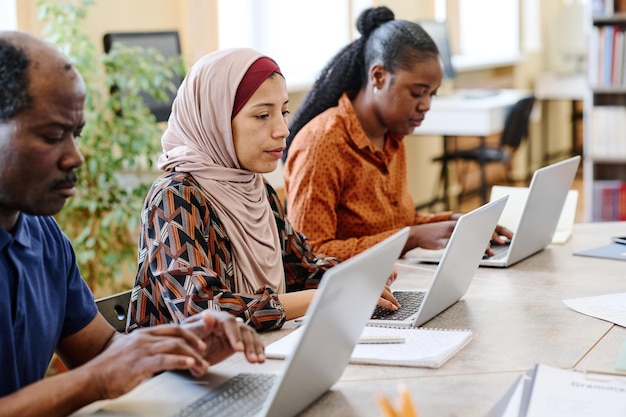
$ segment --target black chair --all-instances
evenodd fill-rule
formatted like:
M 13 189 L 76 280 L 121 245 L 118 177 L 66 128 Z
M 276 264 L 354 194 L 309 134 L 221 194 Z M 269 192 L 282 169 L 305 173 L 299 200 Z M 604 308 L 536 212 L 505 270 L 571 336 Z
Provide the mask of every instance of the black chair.
M 478 164 L 480 171 L 480 186 L 479 191 L 484 205 L 488 200 L 488 191 L 489 185 L 487 181 L 486 166 L 492 163 L 504 163 L 508 177 L 510 169 L 510 161 L 513 154 L 528 135 L 530 117 L 535 100 L 534 95 L 519 100 L 512 108 L 506 118 L 504 128 L 497 146 L 486 145 L 486 137 L 480 137 L 480 144 L 474 148 L 446 151 L 443 155 L 433 159 L 433 161 L 440 162 L 442 166 L 439 182 L 440 186 L 444 183 L 444 192 L 447 200 L 449 177 L 449 172 L 447 164 L 452 161 L 458 163 L 459 161 L 474 162 Z M 459 202 L 466 194 L 464 186 L 458 196 Z
M 100 312 L 109 323 L 118 331 L 124 333 L 126 330 L 126 324 L 131 294 L 132 290 L 128 290 L 123 292 L 96 300 L 97 307 Z
M 150 32 L 118 32 L 106 33 L 103 38 L 104 51 L 108 53 L 116 42 L 126 46 L 135 46 L 145 48 L 153 48 L 162 54 L 164 58 L 168 58 L 181 55 L 181 49 L 178 31 L 154 31 Z M 169 98 L 167 102 L 158 101 L 148 93 L 141 93 L 145 104 L 154 115 L 158 122 L 163 122 L 168 120 L 176 91 L 166 91 Z M 169 81 L 178 89 L 183 79 L 183 75 L 179 74 L 175 74 Z

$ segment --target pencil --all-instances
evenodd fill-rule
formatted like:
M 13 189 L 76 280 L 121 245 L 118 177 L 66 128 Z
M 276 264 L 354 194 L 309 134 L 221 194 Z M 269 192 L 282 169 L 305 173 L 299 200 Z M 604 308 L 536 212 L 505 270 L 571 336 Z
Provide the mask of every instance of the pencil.
M 403 417 L 419 417 L 417 410 L 414 405 L 412 398 L 406 386 L 403 385 L 401 388 L 402 408 L 400 416 Z
M 396 414 L 396 413 L 394 409 L 387 398 L 383 395 L 382 394 L 377 396 L 377 398 L 379 405 L 383 412 L 385 416 L 386 417 L 401 417 Z

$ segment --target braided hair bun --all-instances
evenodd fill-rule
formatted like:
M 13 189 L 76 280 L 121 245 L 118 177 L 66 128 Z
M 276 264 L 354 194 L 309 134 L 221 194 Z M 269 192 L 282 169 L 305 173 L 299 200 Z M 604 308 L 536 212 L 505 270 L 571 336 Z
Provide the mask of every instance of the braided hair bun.
M 366 37 L 378 27 L 387 22 L 395 19 L 395 15 L 388 7 L 380 6 L 380 7 L 365 9 L 359 16 L 356 23 L 357 29 L 362 36 Z

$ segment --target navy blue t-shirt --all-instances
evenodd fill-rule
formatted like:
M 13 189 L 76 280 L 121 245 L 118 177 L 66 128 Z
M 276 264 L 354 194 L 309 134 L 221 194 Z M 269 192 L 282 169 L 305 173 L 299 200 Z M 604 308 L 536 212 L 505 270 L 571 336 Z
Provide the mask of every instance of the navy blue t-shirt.
M 0 398 L 43 378 L 60 338 L 71 335 L 82 329 L 93 320 L 97 313 L 93 295 L 80 275 L 71 244 L 52 217 L 32 216 L 22 213 L 12 234 L 0 227 Z

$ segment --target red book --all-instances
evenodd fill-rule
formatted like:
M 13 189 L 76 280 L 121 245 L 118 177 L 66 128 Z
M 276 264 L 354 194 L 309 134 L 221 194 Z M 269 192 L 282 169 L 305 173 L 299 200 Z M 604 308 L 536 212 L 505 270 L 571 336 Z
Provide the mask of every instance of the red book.
M 626 219 L 626 182 L 622 182 L 619 189 L 619 195 L 618 200 L 619 198 L 618 220 L 622 221 Z

